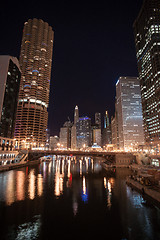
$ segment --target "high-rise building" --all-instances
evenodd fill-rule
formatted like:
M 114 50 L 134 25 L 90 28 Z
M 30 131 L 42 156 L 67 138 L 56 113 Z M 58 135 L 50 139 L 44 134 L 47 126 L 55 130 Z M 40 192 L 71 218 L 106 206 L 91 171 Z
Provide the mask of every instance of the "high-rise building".
M 112 143 L 111 134 L 111 127 L 109 119 L 108 111 L 105 112 L 104 123 L 104 128 L 102 130 L 102 145 L 105 146 L 106 144 L 110 144 Z
M 95 123 L 100 130 L 101 128 L 101 113 L 97 113 L 99 112 L 95 113 Z
M 117 112 L 115 107 L 115 114 L 114 118 L 112 115 L 111 120 L 111 133 L 112 139 L 111 141 L 114 146 L 115 149 L 119 149 L 119 142 L 118 129 L 118 125 Z M 116 105 L 115 106 L 116 108 Z
M 95 143 L 99 146 L 101 146 L 101 129 L 94 126 L 92 128 L 92 144 L 96 144 Z
M 142 110 L 141 99 L 140 86 L 139 79 L 135 77 L 120 77 L 117 82 L 116 85 L 116 105 L 117 115 L 118 127 L 119 145 L 120 149 L 128 150 L 126 149 L 131 148 L 133 149 L 139 145 L 143 145 L 144 143 L 143 121 L 142 116 Z
M 72 149 L 76 149 L 77 147 L 77 135 L 76 128 L 76 124 L 79 120 L 79 111 L 78 106 L 75 107 L 74 116 L 74 123 L 71 130 L 71 147 Z
M 79 110 L 77 105 L 76 105 L 74 113 L 74 124 L 78 123 L 76 122 L 79 121 Z
M 64 148 L 70 148 L 71 146 L 71 133 L 72 125 L 73 125 L 71 121 L 69 120 L 70 121 L 66 121 L 63 126 L 64 127 L 60 128 L 60 137 L 59 141 L 61 145 L 63 145 Z
M 91 119 L 87 117 L 80 117 L 78 122 L 76 123 L 77 139 L 77 148 L 90 147 L 91 145 Z
M 54 150 L 52 149 L 57 149 L 58 148 L 59 138 L 58 136 L 50 136 L 49 143 L 49 149 Z
M 60 135 L 59 133 L 60 139 L 59 137 L 60 141 L 59 142 L 63 148 L 68 148 L 69 146 L 69 128 L 67 127 L 61 127 L 60 130 Z
M 101 113 L 97 113 L 99 112 L 95 113 L 95 123 L 96 124 L 92 125 L 91 129 L 92 129 L 91 133 L 92 145 L 97 144 L 99 146 L 101 146 Z
M 142 7 L 138 16 L 135 21 L 133 26 L 134 28 L 135 42 L 137 58 L 138 68 L 139 73 L 142 103 L 143 116 L 144 130 L 146 143 L 151 144 L 149 143 L 160 144 L 160 0 L 144 0 Z
M 4 55 L 0 56 L 0 135 L 1 137 L 12 138 L 14 137 L 16 114 L 18 99 L 19 90 L 21 74 L 19 63 L 17 59 L 17 58 L 6 55 L 2 56 Z
M 108 111 L 105 112 L 104 123 L 104 128 L 110 127 L 108 126 L 110 125 L 109 120 Z
M 22 72 L 20 88 L 18 108 L 17 112 L 16 125 L 15 136 L 18 141 L 25 147 L 29 147 L 33 146 L 33 145 L 37 147 L 44 146 L 46 141 L 46 133 L 48 118 L 48 110 L 49 97 L 50 85 L 51 69 L 52 59 L 53 41 L 54 33 L 51 26 L 47 23 L 40 19 L 29 19 L 24 25 L 20 56 L 20 65 Z

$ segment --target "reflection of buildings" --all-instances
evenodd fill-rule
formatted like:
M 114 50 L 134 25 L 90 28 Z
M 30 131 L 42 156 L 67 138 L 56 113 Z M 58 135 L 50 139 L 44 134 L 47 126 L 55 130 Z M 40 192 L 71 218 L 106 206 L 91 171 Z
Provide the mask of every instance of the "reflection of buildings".
M 86 180 L 85 176 L 83 176 L 82 190 L 82 195 L 81 196 L 83 201 L 86 202 L 88 201 L 88 195 L 87 191 Z
M 19 90 L 21 73 L 18 60 L 14 57 L 8 56 L 0 56 L 0 136 L 3 137 L 10 138 L 14 138 L 15 122 L 16 118 L 16 114 L 18 99 Z
M 119 147 L 126 150 L 129 148 L 133 149 L 133 147 L 144 144 L 143 122 L 142 115 L 141 95 L 140 90 L 139 79 L 135 77 L 120 77 L 117 82 L 116 87 L 116 107 L 117 113 L 118 129 L 119 143 Z
M 107 179 L 105 176 L 104 178 L 104 188 L 106 189 L 107 193 L 107 206 L 110 210 L 112 203 L 111 199 L 112 195 L 112 189 L 114 186 L 114 182 L 115 184 L 114 179 L 115 178 L 111 178 Z
M 139 14 L 134 23 L 134 28 L 135 42 L 137 57 L 138 69 L 139 73 L 142 102 L 143 118 L 145 139 L 148 144 L 154 143 L 156 144 L 160 144 L 160 0 L 144 0 L 143 4 Z
M 8 172 L 7 176 L 5 176 L 5 182 L 3 178 L 3 176 L 0 180 L 1 189 L 4 189 L 3 194 L 4 194 L 3 199 L 5 199 L 6 205 L 10 205 L 15 202 L 18 201 L 22 201 L 26 199 L 24 198 L 28 198 L 32 200 L 38 195 L 40 197 L 43 193 L 43 176 L 40 174 L 36 175 L 35 170 L 33 169 L 28 173 L 30 174 L 26 174 L 25 171 L 12 171 Z
M 53 160 L 49 163 L 44 162 L 37 168 L 27 168 L 21 171 L 10 171 L 5 178 L 5 182 L 3 178 L 0 178 L 1 189 L 6 190 L 1 192 L 5 194 L 4 196 L 0 195 L 0 200 L 2 198 L 6 200 L 6 204 L 9 205 L 17 201 L 31 200 L 31 201 L 35 200 L 35 204 L 38 198 L 42 196 L 44 191 L 44 188 L 49 187 L 49 190 L 52 197 L 55 196 L 57 200 L 61 196 L 67 191 L 67 196 L 69 192 L 74 194 L 72 196 L 72 206 L 74 215 L 76 215 L 78 211 L 78 207 L 79 201 L 86 203 L 88 201 L 91 191 L 96 191 L 97 197 L 102 196 L 102 189 L 103 177 L 98 174 L 96 178 L 92 177 L 91 173 L 95 174 L 100 171 L 99 167 L 99 161 L 95 159 L 88 157 L 81 156 L 77 157 L 71 156 L 53 156 Z M 43 196 L 38 202 L 43 201 Z
M 41 147 L 45 145 L 46 141 L 46 132 L 48 117 L 49 90 L 50 88 L 51 67 L 52 61 L 53 39 L 53 33 L 52 28 L 47 23 L 40 19 L 34 19 L 29 19 L 24 25 L 23 35 L 22 40 L 20 58 L 20 66 L 22 73 L 20 87 L 19 100 L 17 112 L 16 123 L 16 127 L 15 136 L 17 140 L 24 144 L 24 147 L 31 147 L 33 143 L 34 147 Z

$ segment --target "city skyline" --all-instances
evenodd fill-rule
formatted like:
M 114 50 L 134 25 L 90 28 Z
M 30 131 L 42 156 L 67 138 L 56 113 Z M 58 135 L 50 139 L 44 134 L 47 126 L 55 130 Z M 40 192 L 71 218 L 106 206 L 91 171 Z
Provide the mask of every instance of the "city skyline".
M 83 115 L 87 115 L 93 118 L 95 112 L 105 113 L 107 108 L 110 116 L 114 114 L 115 83 L 120 75 L 131 76 L 138 76 L 133 32 L 132 25 L 139 12 L 142 2 L 137 0 L 132 3 L 125 1 L 121 3 L 118 1 L 107 4 L 103 1 L 99 3 L 92 2 L 92 4 L 86 3 L 76 4 L 72 2 L 69 5 L 62 1 L 61 4 L 54 0 L 52 11 L 48 6 L 36 8 L 35 2 L 31 10 L 28 6 L 22 11 L 18 5 L 18 13 L 15 18 L 14 13 L 8 8 L 5 2 L 2 6 L 1 23 L 7 17 L 7 22 L 2 26 L 3 36 L 1 43 L 0 53 L 19 57 L 20 49 L 20 44 L 22 37 L 22 31 L 24 22 L 31 18 L 37 18 L 47 22 L 51 26 L 55 32 L 55 43 L 53 57 L 53 62 L 51 84 L 50 102 L 49 109 L 49 126 L 51 135 L 57 134 L 68 114 L 73 115 L 71 111 L 75 105 L 79 106 Z

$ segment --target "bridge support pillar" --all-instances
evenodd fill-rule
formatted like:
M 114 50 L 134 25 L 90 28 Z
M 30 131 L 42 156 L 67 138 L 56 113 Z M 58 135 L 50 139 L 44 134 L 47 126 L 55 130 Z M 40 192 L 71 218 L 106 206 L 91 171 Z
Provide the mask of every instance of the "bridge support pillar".
M 117 153 L 115 156 L 116 163 L 116 167 L 127 167 L 134 161 L 135 157 L 133 154 L 129 153 Z

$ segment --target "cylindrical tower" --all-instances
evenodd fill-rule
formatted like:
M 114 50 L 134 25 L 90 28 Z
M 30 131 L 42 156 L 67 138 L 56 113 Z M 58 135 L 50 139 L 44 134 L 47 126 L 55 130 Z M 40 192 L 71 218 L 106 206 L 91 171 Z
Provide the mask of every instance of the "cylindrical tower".
M 22 73 L 19 96 L 18 108 L 17 113 L 15 134 L 15 138 L 24 146 L 28 148 L 31 147 L 43 147 L 45 143 L 46 139 L 46 132 L 48 117 L 48 110 L 50 84 L 51 70 L 52 59 L 53 45 L 54 33 L 51 27 L 47 23 L 40 19 L 34 19 L 29 19 L 24 25 L 20 56 L 20 65 Z

